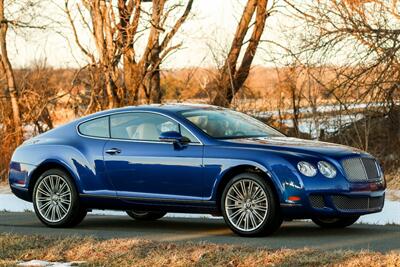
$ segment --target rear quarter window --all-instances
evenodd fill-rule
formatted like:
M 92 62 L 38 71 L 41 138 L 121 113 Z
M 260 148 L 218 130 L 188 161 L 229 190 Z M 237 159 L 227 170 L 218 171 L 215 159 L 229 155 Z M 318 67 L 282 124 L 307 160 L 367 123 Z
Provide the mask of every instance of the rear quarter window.
M 80 134 L 87 136 L 94 137 L 108 138 L 110 137 L 109 132 L 109 117 L 104 117 L 92 120 L 83 123 L 78 126 L 78 130 Z

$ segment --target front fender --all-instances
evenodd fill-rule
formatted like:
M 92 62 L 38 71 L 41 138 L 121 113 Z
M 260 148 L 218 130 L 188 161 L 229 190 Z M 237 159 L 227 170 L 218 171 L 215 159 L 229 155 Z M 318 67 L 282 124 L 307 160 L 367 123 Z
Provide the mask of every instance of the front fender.
M 233 149 L 230 147 L 208 147 L 205 152 L 204 162 L 205 172 L 205 197 L 215 201 L 217 197 L 217 190 L 226 174 L 232 169 L 243 166 L 254 167 L 265 173 L 270 179 L 275 188 L 281 203 L 287 202 L 289 196 L 302 194 L 304 187 L 296 169 L 288 158 L 278 152 L 272 151 L 258 150 L 242 148 L 236 149 L 238 148 Z

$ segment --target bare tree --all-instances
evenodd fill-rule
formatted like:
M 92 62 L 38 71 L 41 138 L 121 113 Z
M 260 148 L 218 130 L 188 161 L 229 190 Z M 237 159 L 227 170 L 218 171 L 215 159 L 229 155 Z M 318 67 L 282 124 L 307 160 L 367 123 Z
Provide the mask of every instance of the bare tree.
M 380 1 L 381 0 L 353 1 L 349 0 L 343 1 L 327 0 L 313 1 L 285 0 L 288 8 L 284 11 L 298 22 L 295 26 L 287 27 L 287 30 L 297 35 L 293 35 L 293 40 L 298 43 L 298 47 L 290 50 L 290 56 L 294 55 L 299 64 L 303 64 L 306 58 L 308 66 L 317 66 L 319 73 L 324 73 L 317 76 L 313 71 L 309 71 L 311 79 L 318 84 L 331 103 L 340 108 L 335 114 L 339 121 L 339 130 L 334 141 L 359 147 L 380 156 L 386 166 L 395 166 L 396 159 L 399 152 L 400 129 L 398 123 L 400 116 L 400 90 L 399 86 L 400 76 L 400 2 L 396 0 Z M 347 117 L 342 124 L 342 117 Z
M 16 83 L 14 71 L 9 58 L 7 36 L 10 28 L 16 33 L 23 30 L 41 29 L 45 28 L 45 20 L 41 21 L 44 23 L 40 24 L 38 22 L 39 16 L 37 12 L 40 8 L 44 1 L 43 2 L 27 0 L 18 1 L 12 0 L 0 0 L 0 69 L 5 77 L 5 86 L 6 97 L 9 101 L 9 105 L 11 106 L 15 137 L 14 143 L 18 144 L 21 143 L 23 139 L 23 116 L 19 102 L 19 92 Z
M 15 141 L 17 144 L 21 143 L 23 136 L 20 110 L 18 102 L 18 94 L 15 82 L 15 79 L 12 67 L 8 56 L 7 43 L 7 34 L 8 28 L 10 21 L 6 20 L 5 13 L 4 0 L 0 0 L 0 48 L 1 52 L 0 56 L 1 64 L 1 70 L 4 71 L 5 77 L 6 77 L 7 91 L 12 109 L 13 119 L 16 134 L 15 135 Z
M 38 103 L 34 103 L 29 111 L 26 108 L 22 103 L 26 104 L 22 98 L 26 96 L 21 92 L 20 81 L 22 80 L 16 78 L 16 72 L 10 61 L 9 53 L 10 33 L 15 36 L 24 37 L 28 37 L 30 33 L 38 29 L 43 29 L 47 26 L 48 20 L 41 15 L 40 11 L 45 1 L 21 0 L 22 1 L 10 0 L 0 0 L 0 136 L 2 141 L 0 148 L 2 155 L 0 162 L 0 179 L 4 177 L 12 152 L 22 141 L 27 131 L 25 131 L 27 125 L 32 122 L 29 117 L 35 113 L 38 117 L 35 120 L 39 126 L 43 126 L 39 118 L 44 118 L 44 114 L 46 110 L 39 107 Z
M 182 44 L 172 45 L 171 41 L 188 17 L 192 8 L 193 0 L 186 1 L 186 5 L 179 1 L 168 6 L 165 0 L 153 0 L 148 11 L 143 4 L 150 1 L 131 0 L 106 1 L 102 0 L 88 1 L 73 1 L 65 0 L 65 10 L 73 31 L 77 45 L 89 60 L 89 65 L 98 67 L 104 74 L 106 93 L 108 101 L 108 108 L 138 103 L 142 91 L 147 102 L 161 102 L 160 73 L 160 66 L 163 61 L 170 53 L 179 48 Z M 88 46 L 83 44 L 78 35 L 77 24 L 72 14 L 70 1 L 74 3 L 82 23 L 92 35 L 96 48 L 95 53 L 89 52 Z M 147 35 L 146 45 L 138 51 L 137 41 Z M 173 15 L 183 8 L 184 10 L 174 22 Z
M 335 75 L 332 79 L 336 83 L 330 83 L 330 92 L 339 101 L 353 95 L 353 100 L 361 102 L 386 102 L 389 108 L 396 104 L 396 93 L 399 89 L 398 82 L 400 78 L 399 58 L 400 54 L 400 30 L 399 26 L 400 18 L 400 4 L 397 0 L 385 1 L 376 0 L 364 1 L 336 1 L 330 0 L 306 2 L 286 0 L 293 17 L 300 20 L 303 28 L 298 36 L 302 41 L 297 51 L 298 55 L 310 55 L 316 63 L 322 64 L 326 63 L 331 65 L 326 70 L 335 71 Z M 338 58 L 343 60 L 337 62 Z
M 283 91 L 283 96 L 288 96 L 288 101 L 290 102 L 290 106 L 293 112 L 292 117 L 294 132 L 294 136 L 300 136 L 299 126 L 300 112 L 301 102 L 303 98 L 302 93 L 302 87 L 298 85 L 299 69 L 296 64 L 292 64 L 284 69 L 280 69 L 279 72 L 283 72 L 282 75 L 284 77 L 279 77 L 279 83 L 277 89 Z M 285 102 L 284 98 L 282 102 Z
M 223 106 L 229 106 L 235 95 L 243 86 L 247 78 L 261 38 L 262 34 L 264 31 L 266 20 L 270 13 L 267 9 L 268 0 L 248 0 L 246 4 L 241 18 L 238 24 L 229 52 L 222 67 L 219 72 L 219 76 L 217 81 L 217 92 L 212 102 L 213 104 Z M 251 28 L 252 31 L 249 40 L 245 39 Z M 243 51 L 245 51 L 241 60 L 239 58 Z

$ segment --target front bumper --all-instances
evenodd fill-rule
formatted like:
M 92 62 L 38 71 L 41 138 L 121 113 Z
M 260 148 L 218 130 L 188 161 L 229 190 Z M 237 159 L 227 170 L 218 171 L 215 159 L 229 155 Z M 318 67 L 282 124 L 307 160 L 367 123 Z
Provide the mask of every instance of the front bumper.
M 313 194 L 309 196 L 308 203 L 311 210 L 315 213 L 322 214 L 320 213 L 329 214 L 344 215 L 348 214 L 355 215 L 361 215 L 371 213 L 378 212 L 382 210 L 384 205 L 384 195 L 368 194 L 369 195 L 341 194 L 326 195 L 318 194 Z
M 384 183 L 380 184 L 376 183 L 365 183 L 363 184 L 351 184 L 346 190 L 330 189 L 332 190 L 322 189 L 306 190 L 302 192 L 300 201 L 289 203 L 281 203 L 281 207 L 284 217 L 293 219 L 298 218 L 309 218 L 317 216 L 324 217 L 335 217 L 358 216 L 379 212 L 383 210 L 385 199 L 385 187 Z

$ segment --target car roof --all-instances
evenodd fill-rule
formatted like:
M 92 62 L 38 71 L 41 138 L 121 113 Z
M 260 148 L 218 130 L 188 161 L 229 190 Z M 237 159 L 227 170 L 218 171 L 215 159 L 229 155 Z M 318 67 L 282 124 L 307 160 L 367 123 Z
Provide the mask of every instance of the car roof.
M 217 110 L 221 110 L 224 108 L 216 106 L 205 104 L 183 103 L 169 103 L 165 104 L 152 104 L 133 106 L 129 106 L 100 111 L 83 117 L 82 117 L 74 122 L 80 123 L 80 122 L 102 116 L 106 116 L 111 114 L 120 112 L 139 111 L 147 111 L 160 112 L 162 113 L 166 111 L 169 112 L 176 113 L 184 111 L 195 110 L 208 109 Z
M 197 109 L 221 109 L 223 108 L 217 106 L 205 104 L 185 103 L 168 103 L 166 104 L 160 104 L 142 105 L 134 107 L 136 108 L 146 108 L 163 110 L 167 110 L 175 112 Z

